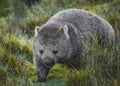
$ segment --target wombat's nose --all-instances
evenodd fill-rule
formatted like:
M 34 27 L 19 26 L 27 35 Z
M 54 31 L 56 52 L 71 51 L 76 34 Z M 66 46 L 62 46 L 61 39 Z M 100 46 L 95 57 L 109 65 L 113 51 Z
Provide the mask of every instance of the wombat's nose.
M 56 63 L 51 59 L 49 58 L 45 58 L 44 60 L 44 64 L 47 66 L 52 66 Z

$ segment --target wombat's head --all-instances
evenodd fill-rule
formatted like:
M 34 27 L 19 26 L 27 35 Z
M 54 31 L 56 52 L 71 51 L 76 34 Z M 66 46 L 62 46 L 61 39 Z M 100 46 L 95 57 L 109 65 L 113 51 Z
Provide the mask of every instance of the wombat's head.
M 49 68 L 53 66 L 56 62 L 59 62 L 67 60 L 71 51 L 71 48 L 70 37 L 68 33 L 68 29 L 67 25 L 56 25 L 52 24 L 54 25 L 45 25 L 42 27 L 41 28 L 37 26 L 35 29 L 35 38 L 33 43 L 34 53 L 35 58 L 39 60 L 40 62 L 40 64 L 42 64 L 47 67 Z

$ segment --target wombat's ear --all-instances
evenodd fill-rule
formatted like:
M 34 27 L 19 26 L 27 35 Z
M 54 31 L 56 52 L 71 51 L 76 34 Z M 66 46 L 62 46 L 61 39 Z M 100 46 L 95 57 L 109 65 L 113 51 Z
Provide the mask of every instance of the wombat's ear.
M 67 25 L 64 25 L 63 30 L 65 34 L 65 35 L 69 40 L 69 36 L 68 31 L 69 30 Z
M 38 26 L 36 26 L 35 29 L 35 35 L 36 37 L 39 31 L 40 33 L 41 28 Z

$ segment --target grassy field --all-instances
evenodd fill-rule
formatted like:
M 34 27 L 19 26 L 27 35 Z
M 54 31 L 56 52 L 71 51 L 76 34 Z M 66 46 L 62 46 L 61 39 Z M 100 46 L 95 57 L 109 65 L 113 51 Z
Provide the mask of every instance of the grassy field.
M 20 0 L 17 1 L 20 3 L 15 3 L 14 0 L 11 3 L 11 0 L 1 0 L 0 3 L 0 86 L 120 86 L 120 1 L 118 0 L 64 0 L 59 0 L 61 1 L 55 0 L 42 0 L 39 2 L 32 4 L 34 5 L 29 6 Z M 32 42 L 34 34 L 34 27 L 37 25 L 41 25 L 45 23 L 50 17 L 59 11 L 63 9 L 67 9 L 68 8 L 77 8 L 86 10 L 94 13 L 100 16 L 108 21 L 113 27 L 115 31 L 115 34 L 116 40 L 114 48 L 112 50 L 102 49 L 103 50 L 98 49 L 98 46 L 96 42 L 90 47 L 90 54 L 86 56 L 87 55 L 82 56 L 78 65 L 81 69 L 72 69 L 63 64 L 57 64 L 51 69 L 49 74 L 47 78 L 47 82 L 45 83 L 34 83 L 32 82 L 37 76 L 35 68 L 33 64 L 32 57 L 33 59 L 32 46 Z

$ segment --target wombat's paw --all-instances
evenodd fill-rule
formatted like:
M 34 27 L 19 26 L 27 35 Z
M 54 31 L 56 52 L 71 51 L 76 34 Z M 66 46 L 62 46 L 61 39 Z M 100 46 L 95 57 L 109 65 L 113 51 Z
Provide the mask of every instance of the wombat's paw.
M 46 82 L 46 80 L 33 80 L 33 83 L 42 83 Z
M 32 80 L 33 83 L 37 83 L 39 81 L 37 80 Z

